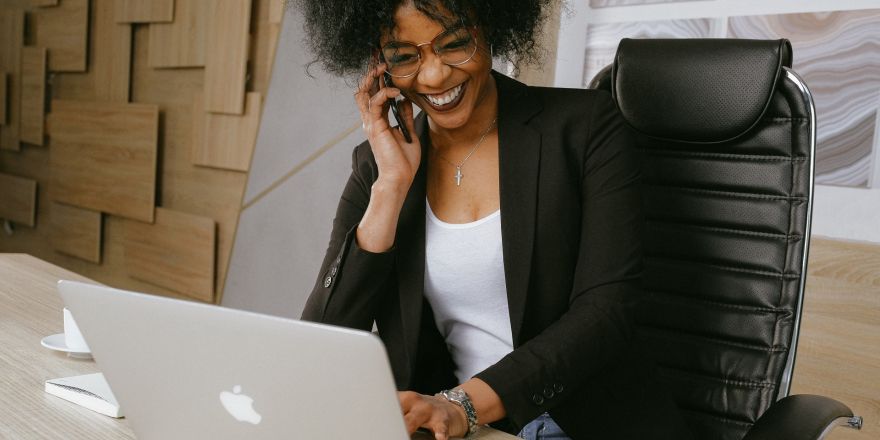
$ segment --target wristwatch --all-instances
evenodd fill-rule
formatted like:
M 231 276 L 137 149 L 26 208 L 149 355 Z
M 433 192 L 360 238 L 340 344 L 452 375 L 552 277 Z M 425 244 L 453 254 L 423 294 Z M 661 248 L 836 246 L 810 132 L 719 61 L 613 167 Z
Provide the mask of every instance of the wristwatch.
M 477 416 L 476 411 L 469 397 L 465 391 L 461 389 L 453 389 L 449 390 L 443 390 L 435 395 L 442 397 L 451 402 L 463 408 L 466 415 L 468 426 L 467 436 L 475 434 L 478 428 Z

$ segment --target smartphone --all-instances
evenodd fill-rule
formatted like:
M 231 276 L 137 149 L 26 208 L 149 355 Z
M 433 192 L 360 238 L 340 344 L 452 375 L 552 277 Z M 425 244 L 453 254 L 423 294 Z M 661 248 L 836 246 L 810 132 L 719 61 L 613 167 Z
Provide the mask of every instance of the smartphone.
M 400 110 L 399 105 L 396 99 L 392 99 L 390 104 L 393 116 L 395 120 L 407 143 L 412 143 L 411 135 L 406 125 L 402 119 Z M 386 72 L 385 71 L 383 75 L 384 79 L 384 83 L 385 87 L 394 87 L 391 75 Z

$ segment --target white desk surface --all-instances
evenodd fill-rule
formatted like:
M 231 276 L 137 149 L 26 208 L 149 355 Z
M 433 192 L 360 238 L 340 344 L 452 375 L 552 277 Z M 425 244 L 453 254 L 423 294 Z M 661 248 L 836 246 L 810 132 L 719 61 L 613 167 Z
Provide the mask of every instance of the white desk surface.
M 42 347 L 39 341 L 46 336 L 63 332 L 62 300 L 57 293 L 56 282 L 62 279 L 95 282 L 84 277 L 26 254 L 0 254 L 0 439 L 63 439 L 70 440 L 135 439 L 126 419 L 115 419 L 97 413 L 43 392 L 45 379 L 99 372 L 94 361 L 77 359 Z M 491 429 L 485 429 L 475 438 L 481 440 L 504 440 L 517 438 Z M 430 436 L 418 436 L 413 438 L 426 439 Z

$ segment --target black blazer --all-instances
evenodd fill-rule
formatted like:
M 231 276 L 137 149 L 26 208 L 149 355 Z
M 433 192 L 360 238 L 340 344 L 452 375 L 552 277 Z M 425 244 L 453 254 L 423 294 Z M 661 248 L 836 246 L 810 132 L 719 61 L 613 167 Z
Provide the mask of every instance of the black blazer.
M 501 428 L 514 432 L 545 411 L 574 439 L 614 439 L 687 438 L 676 410 L 648 380 L 648 370 L 634 349 L 632 315 L 640 293 L 642 220 L 638 187 L 639 169 L 629 133 L 609 94 L 601 91 L 528 87 L 493 71 L 498 89 L 498 119 L 501 223 L 504 264 L 514 351 L 478 375 L 498 393 L 508 414 Z M 379 175 L 369 144 L 365 141 L 354 150 L 352 173 L 342 195 L 334 222 L 329 247 L 317 282 L 303 313 L 303 319 L 370 331 L 374 321 L 385 344 L 398 388 L 432 394 L 455 385 L 454 365 L 424 297 L 426 169 L 423 162 L 402 208 L 393 249 L 380 255 L 359 249 L 354 235 L 368 203 L 371 185 Z M 430 144 L 424 112 L 416 119 L 416 132 L 425 150 Z

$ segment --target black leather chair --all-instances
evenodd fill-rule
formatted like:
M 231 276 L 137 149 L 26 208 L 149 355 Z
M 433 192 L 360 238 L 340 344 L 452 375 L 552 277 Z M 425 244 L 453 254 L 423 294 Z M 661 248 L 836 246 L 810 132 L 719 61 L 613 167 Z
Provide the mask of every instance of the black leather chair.
M 823 396 L 789 395 L 803 301 L 812 206 L 816 121 L 814 104 L 806 84 L 791 70 L 792 52 L 789 41 L 715 39 L 642 40 L 623 39 L 614 62 L 594 79 L 591 86 L 612 92 L 626 121 L 637 131 L 637 147 L 642 154 L 646 220 L 646 258 L 645 287 L 648 299 L 639 319 L 639 337 L 658 366 L 658 375 L 673 395 L 697 439 L 820 439 L 836 425 L 861 428 L 861 420 L 844 404 Z

